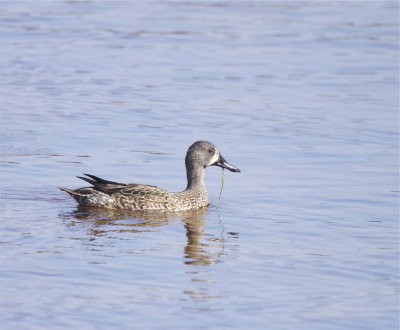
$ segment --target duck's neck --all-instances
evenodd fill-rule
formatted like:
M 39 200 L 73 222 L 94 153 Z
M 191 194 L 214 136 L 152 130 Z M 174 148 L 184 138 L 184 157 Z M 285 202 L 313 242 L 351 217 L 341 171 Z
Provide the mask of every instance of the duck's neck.
M 186 190 L 205 190 L 204 177 L 204 168 L 201 166 L 195 166 L 193 167 L 187 166 L 187 185 Z

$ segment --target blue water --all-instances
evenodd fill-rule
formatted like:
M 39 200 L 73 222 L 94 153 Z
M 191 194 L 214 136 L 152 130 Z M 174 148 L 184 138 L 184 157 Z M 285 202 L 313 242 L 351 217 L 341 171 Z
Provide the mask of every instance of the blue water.
M 280 329 L 399 329 L 399 288 L 399 105 L 398 4 L 394 1 L 201 2 L 3 1 L 1 7 L 0 63 L 1 71 L 1 143 L 0 314 L 2 329 Z M 139 216 L 118 212 L 80 209 L 58 186 L 76 188 L 85 184 L 74 177 L 88 172 L 110 180 L 154 184 L 175 192 L 185 188 L 184 157 L 189 145 L 200 138 L 216 143 L 226 159 L 240 168 L 242 173 L 225 172 L 222 199 L 218 200 L 222 174 L 218 168 L 206 169 L 206 182 L 212 203 L 206 211 L 174 216 L 153 215 Z

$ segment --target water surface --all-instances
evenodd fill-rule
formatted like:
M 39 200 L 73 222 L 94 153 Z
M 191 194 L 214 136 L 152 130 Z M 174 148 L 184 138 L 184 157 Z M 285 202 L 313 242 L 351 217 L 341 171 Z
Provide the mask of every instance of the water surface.
M 398 196 L 398 104 L 398 4 L 394 1 L 332 2 L 328 1 L 268 2 L 131 2 L 75 1 L 1 2 L 1 199 L 1 322 L 4 329 L 82 328 L 168 329 L 397 329 L 399 325 L 398 309 Z M 220 148 L 225 158 L 242 169 L 242 173 L 226 173 L 222 199 L 218 200 L 222 172 L 217 168 L 207 168 L 206 181 L 212 203 L 208 209 L 176 215 L 144 214 L 80 209 L 58 186 L 76 188 L 85 184 L 74 177 L 88 172 L 110 180 L 154 184 L 176 192 L 186 187 L 183 158 L 189 145 L 199 139 L 211 140 Z

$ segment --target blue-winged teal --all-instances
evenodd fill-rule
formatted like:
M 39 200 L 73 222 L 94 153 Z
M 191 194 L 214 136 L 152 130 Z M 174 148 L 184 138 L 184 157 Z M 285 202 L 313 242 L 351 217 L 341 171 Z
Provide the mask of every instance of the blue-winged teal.
M 203 207 L 209 204 L 208 194 L 204 182 L 204 171 L 207 166 L 215 165 L 229 170 L 233 172 L 240 172 L 240 169 L 229 163 L 224 159 L 216 146 L 210 142 L 204 141 L 197 141 L 190 146 L 186 155 L 185 161 L 187 176 L 187 186 L 185 190 L 181 192 L 169 192 L 156 186 L 140 184 L 130 184 L 120 183 L 104 180 L 93 175 L 85 174 L 89 178 L 83 177 L 77 177 L 93 185 L 93 187 L 86 187 L 73 190 L 62 188 L 60 189 L 70 194 L 80 205 L 89 206 L 102 207 L 112 209 L 149 210 L 172 211 L 183 211 Z

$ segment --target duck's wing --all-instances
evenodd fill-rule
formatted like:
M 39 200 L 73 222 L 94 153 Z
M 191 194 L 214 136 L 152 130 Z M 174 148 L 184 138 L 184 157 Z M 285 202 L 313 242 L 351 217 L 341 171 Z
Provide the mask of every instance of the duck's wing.
M 158 199 L 158 197 L 164 197 L 169 194 L 168 193 L 165 189 L 160 188 L 156 186 L 151 185 L 137 184 L 128 184 L 122 188 L 117 192 L 125 196 L 141 196 L 147 199 Z
M 59 189 L 66 191 L 76 199 L 79 204 L 86 206 L 103 206 L 109 208 L 117 208 L 137 210 L 168 210 L 175 200 L 167 191 L 156 186 L 139 184 L 128 184 L 115 182 L 102 179 L 93 175 L 85 174 L 86 177 L 77 177 L 93 185 L 93 187 L 88 187 L 72 190 L 61 188 Z
M 81 179 L 89 183 L 94 186 L 95 190 L 97 190 L 107 194 L 112 194 L 114 190 L 118 190 L 126 186 L 126 184 L 105 180 L 96 176 L 88 174 L 83 174 L 88 177 L 86 177 L 78 176 L 77 178 Z
M 152 195 L 162 195 L 168 192 L 156 186 L 140 184 L 128 184 L 116 182 L 105 180 L 96 176 L 88 174 L 83 174 L 89 178 L 79 176 L 77 177 L 93 185 L 96 190 L 100 191 L 109 195 L 117 194 L 121 194 L 125 196 L 143 196 L 151 194 Z
M 121 205 L 121 208 L 130 208 L 138 210 L 169 210 L 174 202 L 176 202 L 169 192 L 163 189 L 156 186 L 147 185 L 139 184 L 129 184 L 114 191 L 116 192 L 112 196 L 116 201 L 118 205 Z

